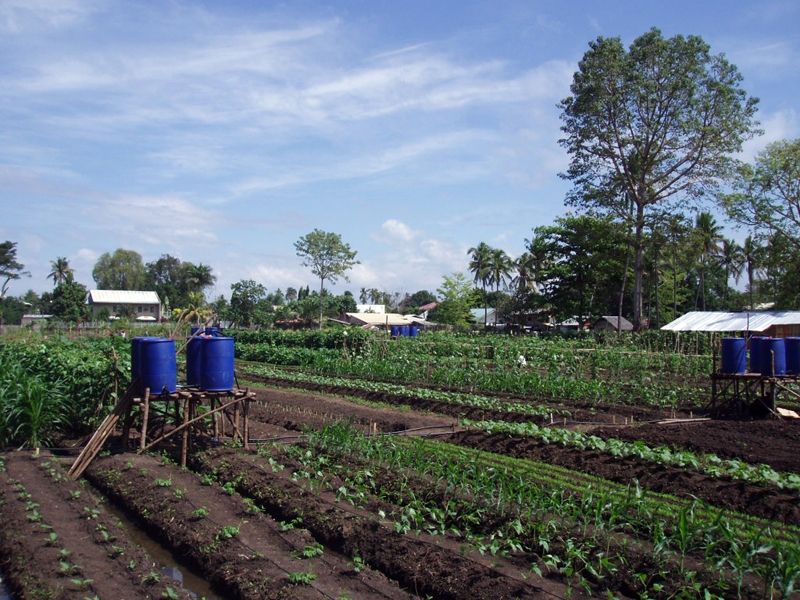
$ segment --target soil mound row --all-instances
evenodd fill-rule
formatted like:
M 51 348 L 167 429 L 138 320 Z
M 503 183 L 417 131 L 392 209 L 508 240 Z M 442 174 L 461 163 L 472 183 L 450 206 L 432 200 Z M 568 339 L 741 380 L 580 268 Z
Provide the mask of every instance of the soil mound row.
M 365 562 L 418 593 L 445 600 L 469 598 L 480 600 L 503 598 L 551 598 L 552 594 L 535 585 L 514 579 L 486 566 L 477 563 L 454 552 L 418 538 L 395 532 L 367 513 L 343 509 L 285 476 L 254 467 L 259 458 L 245 456 L 231 449 L 218 449 L 197 455 L 195 467 L 214 472 L 222 479 L 235 482 L 239 492 L 252 498 L 269 513 L 282 520 L 303 519 L 303 525 L 325 544 L 351 556 L 360 555 Z
M 474 431 L 457 432 L 442 440 L 470 447 L 515 457 L 544 462 L 601 477 L 619 483 L 626 484 L 636 479 L 640 485 L 653 491 L 683 497 L 697 497 L 713 505 L 756 516 L 796 525 L 800 523 L 800 494 L 774 487 L 725 478 L 712 477 L 699 472 L 627 458 L 614 457 L 607 454 L 545 443 L 540 440 L 503 434 L 491 434 Z
M 185 472 L 170 464 L 162 464 L 153 457 L 128 455 L 98 459 L 87 472 L 87 477 L 106 494 L 128 511 L 135 520 L 198 570 L 225 596 L 245 600 L 276 599 L 329 599 L 342 597 L 373 599 L 410 599 L 409 595 L 383 576 L 369 568 L 356 573 L 344 557 L 322 549 L 308 532 L 302 529 L 281 530 L 281 526 L 245 503 L 230 489 L 230 495 L 217 486 L 205 485 L 195 475 Z
M 9 584 L 19 598 L 109 598 L 142 599 L 168 597 L 173 598 L 191 598 L 179 583 L 160 573 L 159 568 L 145 552 L 126 537 L 126 532 L 103 509 L 99 501 L 80 485 L 68 479 L 55 458 L 46 455 L 34 460 L 29 453 L 3 454 L 6 470 L 0 478 L 0 555 Z

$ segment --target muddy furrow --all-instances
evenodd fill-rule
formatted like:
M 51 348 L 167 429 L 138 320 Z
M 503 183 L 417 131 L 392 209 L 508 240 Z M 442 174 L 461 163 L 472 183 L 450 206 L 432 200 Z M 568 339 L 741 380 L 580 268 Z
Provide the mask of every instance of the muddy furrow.
M 475 431 L 458 432 L 441 440 L 448 442 L 505 455 L 547 463 L 590 474 L 619 483 L 626 484 L 636 479 L 642 487 L 657 492 L 688 498 L 696 497 L 710 504 L 743 513 L 795 525 L 800 524 L 800 494 L 763 484 L 757 484 L 729 478 L 715 477 L 695 471 L 628 458 L 615 457 L 603 453 L 562 446 L 558 444 L 547 444 L 537 439 L 501 434 L 491 434 Z
M 55 458 L 47 455 L 34 459 L 29 453 L 4 454 L 6 470 L 1 477 L 3 505 L 0 509 L 3 524 L 0 536 L 0 550 L 9 583 L 19 598 L 110 598 L 143 599 L 167 597 L 174 598 L 189 598 L 188 592 L 177 582 L 161 574 L 159 568 L 143 550 L 127 538 L 125 530 L 105 511 L 97 499 L 75 482 L 69 480 Z
M 543 589 L 547 582 L 541 581 L 542 586 L 512 578 L 449 550 L 416 537 L 395 532 L 369 513 L 345 509 L 291 479 L 284 473 L 273 473 L 266 469 L 257 468 L 253 462 L 261 460 L 229 449 L 218 449 L 197 455 L 195 466 L 200 469 L 214 471 L 221 480 L 233 481 L 242 494 L 252 498 L 274 517 L 284 520 L 300 519 L 316 538 L 350 556 L 359 555 L 369 564 L 417 593 L 447 600 L 468 598 L 479 600 L 514 598 L 552 598 L 553 594 Z
M 266 599 L 335 599 L 342 597 L 372 599 L 409 599 L 409 595 L 379 573 L 367 568 L 357 570 L 346 558 L 322 548 L 306 530 L 279 524 L 250 507 L 237 495 L 227 493 L 217 486 L 207 485 L 194 475 L 169 464 L 163 464 L 153 457 L 124 455 L 97 460 L 87 472 L 87 477 L 106 494 L 127 511 L 130 516 L 199 571 L 223 594 L 232 598 L 253 600 Z

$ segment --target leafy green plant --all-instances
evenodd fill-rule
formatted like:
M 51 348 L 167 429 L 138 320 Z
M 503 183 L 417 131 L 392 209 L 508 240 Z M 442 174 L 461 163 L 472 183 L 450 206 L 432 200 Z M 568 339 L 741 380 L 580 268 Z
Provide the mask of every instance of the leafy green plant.
M 201 519 L 206 517 L 209 513 L 209 509 L 204 506 L 196 508 L 192 513 L 192 518 L 197 519 Z
M 154 482 L 157 487 L 171 487 L 172 485 L 172 480 L 168 478 L 166 479 L 157 478 Z
M 303 550 L 299 553 L 301 557 L 307 559 L 314 558 L 320 556 L 324 553 L 324 548 L 321 544 L 317 543 L 313 543 L 313 544 L 305 546 Z
M 240 527 L 236 525 L 229 525 L 227 526 L 223 526 L 220 530 L 216 535 L 216 540 L 225 540 L 233 538 L 239 535 L 240 531 Z
M 309 585 L 314 582 L 317 578 L 316 574 L 309 572 L 292 572 L 288 574 L 289 582 L 293 585 Z

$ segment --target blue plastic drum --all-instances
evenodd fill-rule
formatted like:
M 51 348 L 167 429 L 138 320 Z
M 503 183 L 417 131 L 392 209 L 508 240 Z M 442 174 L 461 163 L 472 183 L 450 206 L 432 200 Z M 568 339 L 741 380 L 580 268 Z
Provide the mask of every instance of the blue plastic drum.
M 139 345 L 140 364 L 139 362 L 141 389 L 150 388 L 150 395 L 158 395 L 165 391 L 173 394 L 177 388 L 177 370 L 175 342 L 171 339 L 161 338 L 144 338 Z
M 747 368 L 746 341 L 744 338 L 722 338 L 721 348 L 722 352 L 721 367 L 721 372 L 729 374 L 741 374 L 746 372 Z
M 204 337 L 202 341 L 203 347 L 201 353 L 201 389 L 208 391 L 231 391 L 234 387 L 234 339 L 230 337 Z

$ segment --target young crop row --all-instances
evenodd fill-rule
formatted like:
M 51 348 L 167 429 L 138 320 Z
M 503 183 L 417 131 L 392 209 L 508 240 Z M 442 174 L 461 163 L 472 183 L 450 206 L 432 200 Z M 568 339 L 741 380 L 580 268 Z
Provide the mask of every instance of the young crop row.
M 248 365 L 243 368 L 244 373 L 298 383 L 313 384 L 371 392 L 375 392 L 402 399 L 410 396 L 437 401 L 458 406 L 543 417 L 569 415 L 567 411 L 545 406 L 480 395 L 444 391 L 421 387 L 413 387 L 376 381 L 349 378 L 320 376 L 299 371 L 286 370 L 267 365 Z
M 239 358 L 249 358 L 272 364 L 301 367 L 320 374 L 339 376 L 352 376 L 373 380 L 407 384 L 430 385 L 468 392 L 497 392 L 524 395 L 561 401 L 577 401 L 600 404 L 608 403 L 673 407 L 680 405 L 696 405 L 704 402 L 707 392 L 703 386 L 675 384 L 641 373 L 632 378 L 615 378 L 608 380 L 577 376 L 555 356 L 547 364 L 522 367 L 516 364 L 505 368 L 494 368 L 482 360 L 462 358 L 435 359 L 409 352 L 401 356 L 395 356 L 391 350 L 354 353 L 333 350 L 317 351 L 260 346 L 256 349 L 245 345 L 236 348 Z
M 650 597 L 695 596 L 706 590 L 714 597 L 749 596 L 770 592 L 788 598 L 800 572 L 800 547 L 795 529 L 719 511 L 695 501 L 684 501 L 643 491 L 637 485 L 622 486 L 548 465 L 504 457 L 425 440 L 367 437 L 343 426 L 335 426 L 310 434 L 307 447 L 290 447 L 279 450 L 301 466 L 294 469 L 293 477 L 331 488 L 341 500 L 363 507 L 379 507 L 380 516 L 394 522 L 395 530 L 456 537 L 486 553 L 529 557 L 531 570 L 559 574 L 569 583 L 593 591 L 613 591 L 616 585 Z M 754 575 L 762 582 L 763 590 L 748 590 Z M 637 554 L 643 548 L 650 562 L 646 567 Z M 272 458 L 272 468 L 284 468 Z
M 604 453 L 614 457 L 634 458 L 644 461 L 696 470 L 715 477 L 726 477 L 750 482 L 771 484 L 784 489 L 800 490 L 800 474 L 779 472 L 764 464 L 755 465 L 739 460 L 722 459 L 714 454 L 697 454 L 687 450 L 678 450 L 665 446 L 651 447 L 641 441 L 629 441 L 612 438 L 606 439 L 580 432 L 556 427 L 540 426 L 534 423 L 515 423 L 504 421 L 472 421 L 465 419 L 463 425 L 492 433 L 500 433 L 539 439 L 547 444 L 556 444 Z
M 128 385 L 130 378 L 129 354 L 127 341 L 117 338 L 85 339 L 70 341 L 61 337 L 32 343 L 28 341 L 0 341 L 0 445 L 29 443 L 33 448 L 51 440 L 57 433 L 80 434 L 91 428 L 102 415 L 103 409 Z

